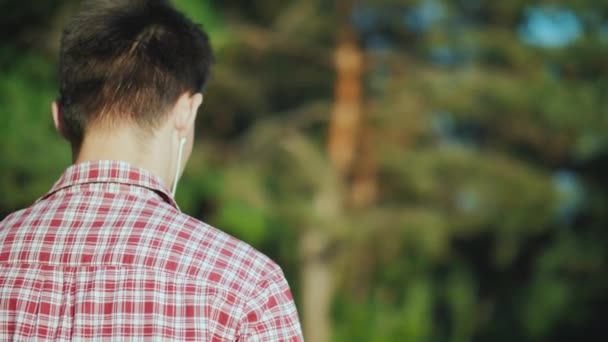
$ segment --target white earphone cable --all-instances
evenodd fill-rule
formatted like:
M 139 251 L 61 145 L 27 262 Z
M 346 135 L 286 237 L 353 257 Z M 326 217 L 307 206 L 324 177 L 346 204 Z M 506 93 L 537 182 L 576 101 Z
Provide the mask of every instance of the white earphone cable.
M 182 162 L 183 154 L 183 150 L 187 141 L 186 137 L 182 137 L 180 141 L 180 143 L 177 162 L 175 175 L 173 184 L 172 193 L 172 197 L 175 198 L 177 187 L 178 180 L 180 171 L 180 167 Z

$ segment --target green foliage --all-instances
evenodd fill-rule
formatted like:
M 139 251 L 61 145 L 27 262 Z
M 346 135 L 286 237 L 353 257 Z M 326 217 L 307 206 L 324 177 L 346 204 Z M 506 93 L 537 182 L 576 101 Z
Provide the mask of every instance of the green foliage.
M 223 228 L 228 232 L 245 240 L 254 245 L 260 245 L 268 233 L 269 228 L 268 221 L 268 214 L 258 209 L 254 208 L 243 202 L 234 201 L 232 202 L 227 202 L 219 211 L 216 221 L 218 226 Z
M 218 16 L 212 3 L 208 0 L 190 1 L 192 0 L 174 0 L 173 3 L 177 8 L 198 24 L 208 33 L 212 40 L 212 46 L 217 49 L 225 45 L 230 38 L 228 35 L 220 16 Z
M 54 68 L 52 63 L 32 53 L 20 55 L 5 72 L 0 82 L 0 134 L 2 138 L 0 145 L 0 188 L 3 193 L 12 195 L 0 198 L 0 212 L 6 213 L 30 204 L 33 199 L 44 194 L 58 177 L 65 166 L 69 165 L 70 156 L 65 145 L 54 130 L 49 107 L 56 96 Z M 11 54 L 16 52 L 3 50 L 2 53 Z

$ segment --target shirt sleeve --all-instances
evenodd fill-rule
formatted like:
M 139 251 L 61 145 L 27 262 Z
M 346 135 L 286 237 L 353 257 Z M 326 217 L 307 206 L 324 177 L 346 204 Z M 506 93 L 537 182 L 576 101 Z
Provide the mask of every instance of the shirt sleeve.
M 243 342 L 250 342 L 291 341 L 296 342 L 303 341 L 302 333 L 298 315 L 289 286 L 281 270 L 277 266 L 277 269 L 262 279 L 257 285 L 251 297 L 246 304 L 243 317 L 241 321 L 239 338 L 238 341 Z

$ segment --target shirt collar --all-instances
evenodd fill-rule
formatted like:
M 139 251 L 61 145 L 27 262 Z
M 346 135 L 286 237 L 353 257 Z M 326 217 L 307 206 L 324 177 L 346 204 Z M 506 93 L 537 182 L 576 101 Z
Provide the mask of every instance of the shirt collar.
M 41 200 L 46 198 L 63 189 L 82 184 L 99 183 L 116 183 L 146 188 L 155 192 L 166 202 L 175 208 L 179 210 L 178 206 L 168 190 L 157 176 L 146 170 L 132 166 L 126 162 L 118 161 L 103 160 L 101 161 L 92 161 L 75 164 L 68 168 L 47 194 L 41 198 Z

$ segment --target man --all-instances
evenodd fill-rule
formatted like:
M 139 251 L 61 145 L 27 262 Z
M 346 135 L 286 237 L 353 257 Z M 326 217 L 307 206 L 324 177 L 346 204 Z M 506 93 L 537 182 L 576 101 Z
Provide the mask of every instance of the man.
M 0 225 L 0 340 L 66 340 L 301 341 L 302 337 L 295 306 L 281 269 L 273 262 L 249 246 L 180 212 L 172 194 L 192 149 L 195 117 L 203 99 L 201 92 L 209 77 L 212 55 L 206 34 L 163 0 L 86 0 L 81 11 L 67 27 L 62 36 L 60 59 L 60 98 L 51 107 L 56 128 L 71 144 L 75 162 L 48 193 L 29 208 L 10 215 Z

